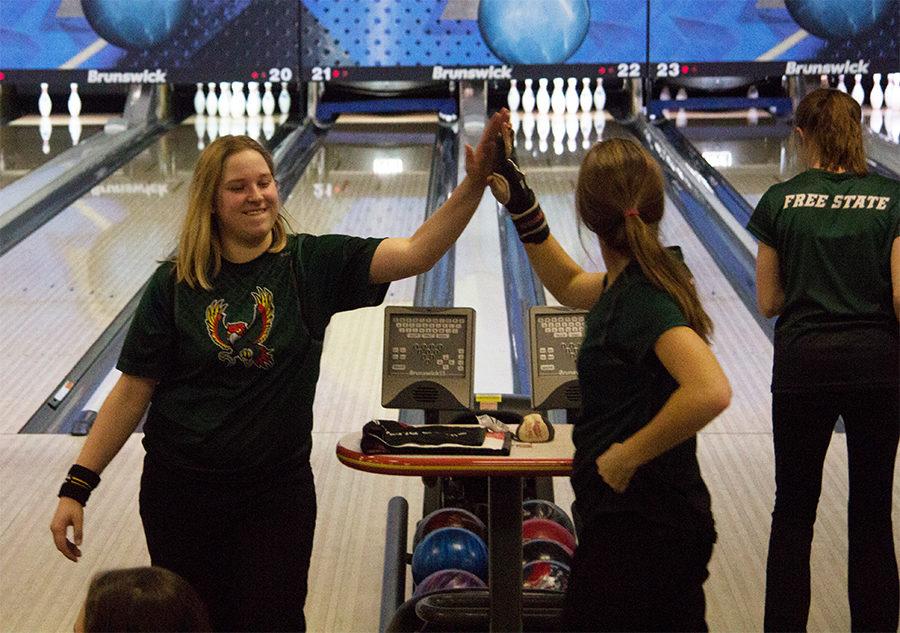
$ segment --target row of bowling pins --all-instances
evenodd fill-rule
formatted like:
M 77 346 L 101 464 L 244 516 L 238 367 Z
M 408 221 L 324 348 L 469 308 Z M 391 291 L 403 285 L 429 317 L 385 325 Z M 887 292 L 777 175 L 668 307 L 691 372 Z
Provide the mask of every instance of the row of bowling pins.
M 524 86 L 520 95 L 516 79 L 510 80 L 510 89 L 507 96 L 507 102 L 510 112 L 517 112 L 521 106 L 522 112 L 531 113 L 547 114 L 551 111 L 555 114 L 575 114 L 579 112 L 589 112 L 593 107 L 598 112 L 605 110 L 606 96 L 602 77 L 597 79 L 595 88 L 591 91 L 591 78 L 582 78 L 582 89 L 578 89 L 578 79 L 570 77 L 567 81 L 560 77 L 553 78 L 553 90 L 549 90 L 549 79 L 539 78 L 536 94 L 533 89 L 533 80 L 529 78 L 524 80 Z
M 261 132 L 267 141 L 272 138 L 276 129 L 276 119 L 270 114 L 264 115 L 261 119 L 257 116 L 245 117 L 227 117 L 207 116 L 201 113 L 194 116 L 194 127 L 197 137 L 197 150 L 203 150 L 206 145 L 206 137 L 208 136 L 210 142 L 220 136 L 235 135 L 247 135 L 259 141 Z M 277 123 L 282 124 L 287 120 L 287 114 L 280 114 Z
M 871 130 L 875 133 L 886 137 L 895 143 L 900 143 L 900 109 L 887 109 L 883 110 L 879 108 L 871 111 L 868 123 Z
M 592 112 L 583 110 L 580 114 L 572 113 L 561 114 L 533 113 L 526 110 L 523 115 L 516 111 L 511 111 L 510 118 L 514 143 L 518 146 L 518 134 L 520 127 L 524 140 L 524 149 L 528 152 L 533 152 L 535 130 L 537 133 L 538 151 L 542 153 L 547 152 L 549 148 L 548 142 L 552 133 L 553 146 L 555 154 L 561 155 L 566 147 L 570 153 L 577 151 L 579 131 L 581 136 L 581 145 L 583 149 L 589 149 L 592 143 L 591 132 L 595 133 L 593 140 L 601 140 L 606 121 L 604 111 Z
M 286 114 L 290 111 L 291 99 L 287 86 L 287 82 L 281 82 L 281 89 L 276 102 L 272 89 L 272 82 L 264 82 L 264 93 L 260 95 L 258 82 L 247 82 L 247 95 L 244 94 L 244 83 L 237 81 L 229 83 L 224 81 L 219 83 L 219 95 L 216 96 L 216 82 L 208 82 L 208 92 L 204 94 L 202 82 L 197 83 L 194 98 L 194 108 L 197 115 L 205 113 L 210 116 L 233 117 L 247 116 L 271 115 L 275 112 L 276 104 L 280 113 Z
M 882 73 L 873 73 L 873 86 L 869 94 L 869 103 L 873 109 L 879 109 L 885 106 L 892 110 L 900 110 L 900 73 L 891 73 L 887 75 L 888 82 L 885 88 L 881 87 Z M 862 83 L 862 74 L 854 74 L 854 86 L 849 91 L 850 96 L 862 106 L 865 102 L 866 96 Z M 845 80 L 845 75 L 839 73 L 836 88 L 841 91 L 847 93 L 848 89 Z M 828 87 L 830 83 L 827 76 L 823 75 L 821 80 L 823 87 Z
M 78 83 L 70 83 L 70 93 L 67 103 L 68 113 L 73 117 L 78 117 L 81 112 L 82 104 L 80 96 L 78 92 Z M 38 101 L 38 109 L 42 118 L 49 117 L 52 111 L 52 101 L 48 91 L 48 83 L 40 83 L 41 92 Z

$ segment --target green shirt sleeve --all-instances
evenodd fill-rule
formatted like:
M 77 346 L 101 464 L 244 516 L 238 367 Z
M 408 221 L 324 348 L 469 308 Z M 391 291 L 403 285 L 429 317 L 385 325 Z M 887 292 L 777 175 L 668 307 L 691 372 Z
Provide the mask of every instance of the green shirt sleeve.
M 174 306 L 174 270 L 172 262 L 165 262 L 156 271 L 151 278 L 142 296 L 126 336 L 116 368 L 126 374 L 155 379 L 161 379 L 166 373 L 170 359 L 174 358 L 175 339 Z
M 304 317 L 311 333 L 318 338 L 324 337 L 324 330 L 333 315 L 339 312 L 377 305 L 382 303 L 390 283 L 372 284 L 368 281 L 372 256 L 383 238 L 364 238 L 342 235 L 325 235 L 321 236 L 299 235 L 298 240 L 296 261 L 301 286 L 300 293 Z
M 771 207 L 770 193 L 768 190 L 761 198 L 754 211 L 746 228 L 755 238 L 769 246 L 775 247 L 775 232 L 774 219 Z

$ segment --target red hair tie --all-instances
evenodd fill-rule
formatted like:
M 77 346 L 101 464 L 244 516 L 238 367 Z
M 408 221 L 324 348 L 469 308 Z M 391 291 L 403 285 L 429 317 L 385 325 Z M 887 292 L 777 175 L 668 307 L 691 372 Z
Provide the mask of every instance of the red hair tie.
M 629 208 L 624 211 L 623 215 L 624 217 L 635 216 L 639 216 L 640 214 L 637 208 Z

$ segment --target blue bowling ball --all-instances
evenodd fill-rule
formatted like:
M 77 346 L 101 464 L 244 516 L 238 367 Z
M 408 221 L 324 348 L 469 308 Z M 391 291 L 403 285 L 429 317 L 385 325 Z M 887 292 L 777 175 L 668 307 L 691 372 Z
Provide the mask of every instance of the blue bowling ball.
M 436 571 L 447 569 L 457 569 L 470 572 L 483 580 L 487 580 L 488 566 L 487 547 L 481 538 L 467 529 L 455 527 L 448 527 L 436 530 L 428 534 L 414 550 L 412 561 L 413 580 L 417 584 Z
M 786 0 L 785 4 L 788 11 L 799 26 L 816 36 L 825 39 L 849 39 L 872 27 L 882 18 L 886 8 L 890 5 L 892 0 Z
M 478 9 L 478 23 L 482 37 L 492 52 L 503 61 L 512 64 L 555 64 L 564 62 L 578 49 L 587 34 L 591 16 L 587 0 L 481 0 Z
M 101 37 L 114 45 L 124 49 L 141 50 L 157 46 L 164 42 L 183 25 L 191 5 L 190 0 L 81 0 L 83 12 L 92 29 Z

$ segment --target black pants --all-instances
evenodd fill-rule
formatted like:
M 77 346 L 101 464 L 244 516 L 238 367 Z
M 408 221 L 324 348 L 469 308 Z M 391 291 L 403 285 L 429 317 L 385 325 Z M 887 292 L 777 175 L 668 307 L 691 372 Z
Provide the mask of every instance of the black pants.
M 823 463 L 837 417 L 841 415 L 845 423 L 849 471 L 848 536 L 848 589 L 852 631 L 896 631 L 898 624 L 898 571 L 893 539 L 891 513 L 893 476 L 900 426 L 897 389 L 852 393 L 773 393 L 773 429 L 776 475 L 776 494 L 768 553 L 764 628 L 768 631 L 802 631 L 806 629 L 810 600 L 810 552 L 823 474 Z
M 703 585 L 708 575 L 707 565 L 712 555 L 714 535 L 677 530 L 668 526 L 653 523 L 634 513 L 614 513 L 584 525 L 576 552 L 565 602 L 563 625 L 564 631 L 707 631 Z
M 227 483 L 209 484 L 188 481 L 146 461 L 141 483 L 140 511 L 152 564 L 175 571 L 193 585 L 206 603 L 214 631 L 305 631 L 304 606 L 316 515 L 315 490 L 311 470 L 267 486 Z

